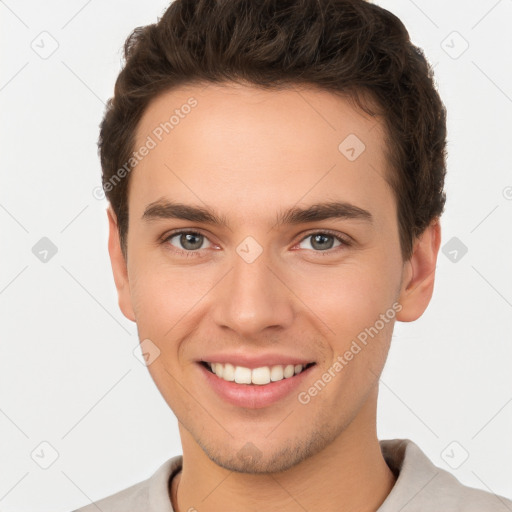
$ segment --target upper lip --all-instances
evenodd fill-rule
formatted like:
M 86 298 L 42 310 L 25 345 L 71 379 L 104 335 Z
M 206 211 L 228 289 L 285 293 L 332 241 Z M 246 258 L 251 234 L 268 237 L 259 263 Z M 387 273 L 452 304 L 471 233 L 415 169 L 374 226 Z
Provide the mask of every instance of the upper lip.
M 212 363 L 229 363 L 235 366 L 240 366 L 252 369 L 267 366 L 272 366 L 281 365 L 285 366 L 291 364 L 296 365 L 300 364 L 304 366 L 315 361 L 313 359 L 309 359 L 297 356 L 280 354 L 260 354 L 256 355 L 242 354 L 213 354 L 199 359 L 200 363 L 202 361 Z

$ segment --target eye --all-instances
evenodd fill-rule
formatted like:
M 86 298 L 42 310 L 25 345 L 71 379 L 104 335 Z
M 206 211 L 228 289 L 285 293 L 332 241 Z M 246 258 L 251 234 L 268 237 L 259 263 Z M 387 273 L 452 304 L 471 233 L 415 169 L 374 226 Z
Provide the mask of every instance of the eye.
M 193 253 L 205 248 L 207 248 L 202 245 L 209 240 L 203 234 L 193 231 L 183 231 L 179 232 L 175 232 L 166 237 L 163 241 L 164 243 L 168 243 L 175 248 L 177 252 L 184 253 Z M 172 242 L 173 239 L 177 239 L 178 246 L 174 245 Z
M 324 252 L 329 250 L 333 248 L 337 248 L 343 246 L 349 246 L 350 242 L 342 236 L 325 231 L 310 233 L 306 237 L 302 239 L 301 243 L 308 240 L 312 240 L 309 243 L 309 247 L 302 247 L 308 249 L 312 249 L 316 252 Z M 337 241 L 339 245 L 334 245 Z
M 202 250 L 213 246 L 206 236 L 196 231 L 185 231 L 176 231 L 164 236 L 161 243 L 170 245 L 173 252 L 187 256 L 200 256 Z M 351 243 L 348 237 L 344 237 L 339 234 L 328 231 L 319 231 L 308 234 L 296 245 L 300 248 L 312 250 L 317 253 L 322 252 L 326 252 L 330 254 L 344 247 L 349 247 Z M 308 246 L 301 247 L 299 246 L 309 240 Z M 210 245 L 204 245 L 205 243 Z

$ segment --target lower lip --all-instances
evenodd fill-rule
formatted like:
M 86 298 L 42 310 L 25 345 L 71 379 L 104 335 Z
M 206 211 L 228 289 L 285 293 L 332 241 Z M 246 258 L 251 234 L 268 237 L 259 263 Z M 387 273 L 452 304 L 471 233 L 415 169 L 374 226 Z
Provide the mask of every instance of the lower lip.
M 299 387 L 314 365 L 304 370 L 299 374 L 274 382 L 265 385 L 241 384 L 234 382 L 230 382 L 218 377 L 203 366 L 203 364 L 198 363 L 199 367 L 211 388 L 225 401 L 235 406 L 253 409 L 263 408 L 273 404 L 286 397 Z

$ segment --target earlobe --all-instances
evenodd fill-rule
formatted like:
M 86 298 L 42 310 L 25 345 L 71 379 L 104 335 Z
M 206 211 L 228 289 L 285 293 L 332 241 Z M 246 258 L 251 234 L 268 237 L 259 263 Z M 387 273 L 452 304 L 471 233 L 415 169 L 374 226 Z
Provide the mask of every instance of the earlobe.
M 436 217 L 415 242 L 413 253 L 410 260 L 404 264 L 408 267 L 404 270 L 404 278 L 399 299 L 402 309 L 397 315 L 397 321 L 410 322 L 418 319 L 425 311 L 432 297 L 434 286 L 437 259 L 441 238 L 441 225 L 438 218 Z
M 116 216 L 110 205 L 107 209 L 107 213 L 109 224 L 109 234 L 108 247 L 115 285 L 117 290 L 119 307 L 126 318 L 135 322 L 135 317 L 131 302 L 130 288 L 126 261 L 122 252 L 121 247 Z

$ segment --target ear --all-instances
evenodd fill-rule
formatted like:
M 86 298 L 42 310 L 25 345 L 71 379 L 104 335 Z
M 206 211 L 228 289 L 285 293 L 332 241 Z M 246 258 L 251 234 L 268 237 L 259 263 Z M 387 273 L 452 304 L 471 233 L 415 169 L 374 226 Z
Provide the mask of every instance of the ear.
M 403 279 L 400 295 L 398 301 L 402 306 L 402 310 L 398 313 L 396 317 L 398 321 L 409 322 L 416 320 L 424 313 L 431 299 L 434 287 L 436 263 L 441 239 L 441 227 L 439 222 L 439 218 L 435 218 L 432 222 L 416 240 L 414 245 L 413 254 L 410 259 L 405 264 Z
M 126 262 L 121 249 L 119 233 L 116 216 L 110 205 L 107 209 L 107 213 L 109 224 L 109 236 L 108 247 L 111 263 L 115 284 L 117 290 L 119 307 L 126 318 L 135 322 L 135 317 L 132 306 L 131 301 L 130 289 Z

